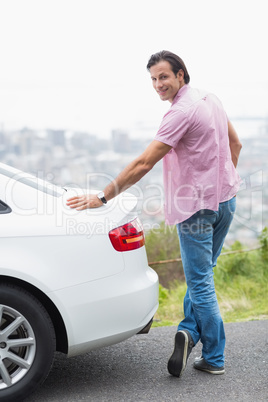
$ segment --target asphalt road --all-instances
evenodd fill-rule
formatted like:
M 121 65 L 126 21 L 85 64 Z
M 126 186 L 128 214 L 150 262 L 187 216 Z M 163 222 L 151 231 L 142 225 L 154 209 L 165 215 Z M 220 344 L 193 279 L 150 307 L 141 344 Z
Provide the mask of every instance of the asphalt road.
M 231 323 L 225 325 L 227 339 L 226 352 L 225 374 L 217 376 L 195 370 L 192 366 L 195 357 L 200 356 L 201 348 L 200 342 L 192 351 L 185 371 L 180 379 L 170 376 L 166 368 L 167 362 L 173 350 L 173 340 L 177 327 L 165 327 L 152 329 L 148 335 L 137 335 L 126 341 L 116 345 L 91 352 L 85 355 L 68 359 L 60 354 L 56 356 L 54 364 L 49 376 L 45 382 L 26 402 L 77 402 L 81 401 L 114 402 L 176 401 L 185 402 L 205 401 L 209 402 L 252 401 L 256 402 L 268 400 L 267 370 L 268 356 L 267 347 L 268 321 L 253 321 L 240 323 Z

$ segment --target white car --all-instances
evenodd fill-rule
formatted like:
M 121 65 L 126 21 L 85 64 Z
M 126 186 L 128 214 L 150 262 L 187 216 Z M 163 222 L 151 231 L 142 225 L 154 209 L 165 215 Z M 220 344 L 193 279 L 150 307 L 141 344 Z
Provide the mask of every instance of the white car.
M 63 189 L 4 164 L 0 163 L 0 401 L 21 401 L 43 382 L 51 367 L 56 350 L 72 356 L 84 353 L 96 348 L 113 344 L 124 340 L 140 332 L 148 332 L 153 317 L 158 307 L 158 276 L 148 265 L 144 241 L 144 233 L 135 211 L 137 200 L 133 195 L 124 193 L 100 208 L 78 212 L 66 206 L 66 200 L 75 194 L 83 193 L 82 189 Z

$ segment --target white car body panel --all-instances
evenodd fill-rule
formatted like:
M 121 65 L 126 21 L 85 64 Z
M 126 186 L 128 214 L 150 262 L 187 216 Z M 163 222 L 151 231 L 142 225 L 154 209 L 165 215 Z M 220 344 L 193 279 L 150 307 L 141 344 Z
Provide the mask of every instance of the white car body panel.
M 158 307 L 158 278 L 155 272 L 149 267 L 144 246 L 136 250 L 123 252 L 118 252 L 113 248 L 108 235 L 109 231 L 134 219 L 137 215 L 135 211 L 137 201 L 135 197 L 125 193 L 98 209 L 81 211 L 72 210 L 66 206 L 66 200 L 73 195 L 84 193 L 85 190 L 71 189 L 66 190 L 38 180 L 39 189 L 35 188 L 36 178 L 0 163 L 0 199 L 12 209 L 12 213 L 0 214 L 0 281 L 2 276 L 15 278 L 33 286 L 46 295 L 54 304 L 58 310 L 65 325 L 68 342 L 67 354 L 71 356 L 89 351 L 94 348 L 107 345 L 121 341 L 139 332 L 152 318 Z

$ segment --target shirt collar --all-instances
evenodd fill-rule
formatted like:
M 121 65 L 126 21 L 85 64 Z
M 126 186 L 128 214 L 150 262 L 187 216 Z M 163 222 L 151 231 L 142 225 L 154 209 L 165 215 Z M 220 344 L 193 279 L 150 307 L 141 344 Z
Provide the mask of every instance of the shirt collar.
M 178 101 L 182 96 L 184 96 L 187 91 L 190 87 L 190 85 L 188 84 L 186 84 L 182 86 L 177 93 L 174 99 L 173 100 L 172 105 Z

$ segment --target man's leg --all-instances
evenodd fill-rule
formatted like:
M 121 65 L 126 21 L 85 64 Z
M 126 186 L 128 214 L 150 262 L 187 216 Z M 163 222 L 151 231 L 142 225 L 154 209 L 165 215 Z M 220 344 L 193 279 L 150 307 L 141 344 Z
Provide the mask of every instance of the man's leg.
M 215 344 L 218 344 L 218 339 L 214 340 L 209 338 L 215 337 L 214 333 L 218 333 L 219 322 L 220 316 L 214 287 L 212 262 L 213 236 L 213 225 L 217 217 L 217 212 L 205 210 L 198 212 L 184 222 L 176 226 L 179 234 L 182 261 L 187 285 L 187 290 L 184 301 L 184 311 L 185 317 L 179 325 L 177 333 L 175 337 L 175 346 L 174 351 L 168 363 L 168 370 L 173 375 L 179 376 L 185 368 L 188 357 L 191 351 L 191 346 L 197 343 L 200 337 L 206 350 L 209 346 L 212 351 L 213 355 L 218 354 L 215 350 Z M 221 337 L 221 343 L 225 338 L 222 329 L 217 337 Z M 220 349 L 224 349 L 224 345 Z
M 217 266 L 216 265 L 218 256 L 220 255 L 225 239 L 230 227 L 232 221 L 236 206 L 236 197 L 228 201 L 221 203 L 217 212 L 217 219 L 213 226 L 214 230 L 213 235 L 213 259 L 212 257 L 213 267 Z M 207 372 L 213 374 L 220 374 L 224 373 L 224 366 L 221 367 L 210 364 L 207 362 L 208 358 L 204 359 L 205 353 L 203 349 L 202 357 L 194 362 L 194 367 L 199 370 Z
M 184 300 L 184 309 L 185 317 L 179 325 L 178 332 L 182 334 L 176 334 L 174 351 L 168 364 L 172 363 L 172 369 L 175 373 L 175 365 L 182 367 L 181 373 L 184 369 L 193 345 L 197 343 L 200 337 L 203 344 L 202 358 L 197 364 L 196 368 L 215 374 L 220 374 L 224 373 L 224 358 L 225 336 L 223 322 L 220 313 L 215 291 L 213 276 L 213 268 L 221 251 L 226 236 L 233 218 L 236 202 L 234 198 L 226 202 L 220 204 L 218 211 L 204 210 L 200 211 L 181 224 L 177 225 L 178 232 L 181 246 L 181 252 L 185 275 L 188 288 Z
M 195 343 L 198 341 L 197 328 L 203 345 L 203 356 L 209 364 L 220 367 L 224 364 L 225 334 L 216 296 L 213 277 L 213 238 L 214 228 L 213 226 L 217 219 L 218 213 L 210 210 L 203 210 L 195 214 L 186 221 L 178 225 L 178 230 L 181 247 L 181 254 L 188 290 L 189 299 L 184 302 L 188 304 L 185 309 L 185 319 L 178 325 L 178 330 L 187 329 L 190 333 Z

